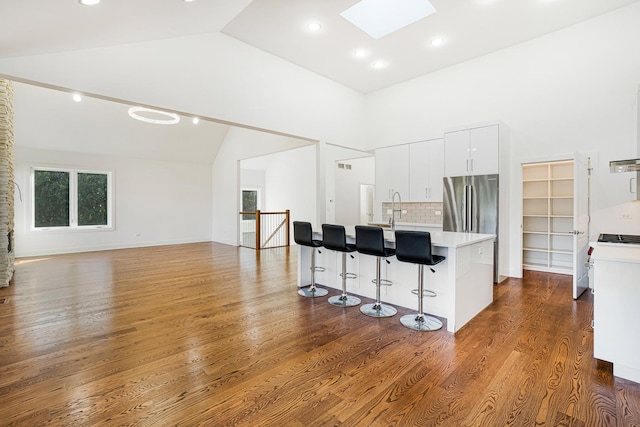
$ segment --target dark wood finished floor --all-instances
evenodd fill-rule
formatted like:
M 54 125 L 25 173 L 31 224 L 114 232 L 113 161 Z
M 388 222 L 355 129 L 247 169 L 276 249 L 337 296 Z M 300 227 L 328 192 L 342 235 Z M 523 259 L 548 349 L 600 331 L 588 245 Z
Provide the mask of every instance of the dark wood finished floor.
M 374 319 L 362 315 L 357 308 L 342 309 L 327 304 L 326 298 L 306 299 L 296 293 L 296 251 L 283 248 L 257 253 L 250 249 L 208 243 L 19 259 L 12 286 L 0 290 L 0 425 L 118 426 L 123 425 L 160 426 L 180 425 L 301 426 L 506 426 L 617 426 L 640 425 L 640 385 L 613 377 L 610 364 L 593 359 L 592 295 L 572 301 L 570 276 L 528 272 L 522 280 L 511 279 L 495 287 L 495 302 L 455 335 L 445 331 L 419 333 L 400 326 L 399 316 L 410 311 L 402 308 L 394 318 Z

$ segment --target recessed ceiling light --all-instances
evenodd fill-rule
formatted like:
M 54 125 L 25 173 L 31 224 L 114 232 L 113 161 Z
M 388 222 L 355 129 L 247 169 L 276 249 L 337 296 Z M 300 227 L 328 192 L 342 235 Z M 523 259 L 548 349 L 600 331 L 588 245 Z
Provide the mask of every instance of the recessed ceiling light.
M 192 120 L 193 125 L 194 124 L 198 124 L 200 120 L 198 117 L 194 117 Z M 190 1 L 192 0 L 188 0 Z
M 415 22 L 436 12 L 436 10 L 428 0 L 362 0 L 351 7 L 343 11 L 340 15 L 365 32 L 375 39 L 381 38 Z
M 132 107 L 128 110 L 128 114 L 133 118 L 147 123 L 160 124 L 176 124 L 181 120 L 177 114 L 148 108 L 144 107 Z M 161 119 L 138 114 L 138 113 L 142 113 L 161 116 L 167 117 L 168 118 Z
M 101 2 L 99 1 L 101 0 L 79 0 L 79 3 L 83 5 L 89 6 L 96 5 Z
M 371 65 L 376 69 L 381 69 L 386 67 L 387 65 L 387 63 L 385 61 L 381 60 L 377 60 Z
M 321 25 L 320 24 L 316 22 L 312 22 L 307 25 L 307 29 L 310 31 L 315 32 L 320 30 L 321 29 Z
M 81 95 L 76 93 L 75 95 L 74 93 L 72 97 L 73 101 L 77 102 L 81 102 L 82 101 L 82 97 Z
M 362 58 L 367 58 L 365 57 L 369 56 L 369 52 L 367 50 L 363 49 L 356 49 L 358 50 L 354 51 L 354 56 L 357 58 L 361 59 Z
M 182 0 L 185 2 L 191 2 L 195 0 L 193 0 Z
M 444 44 L 444 39 L 440 37 L 438 37 L 433 39 L 432 39 L 430 43 L 432 46 L 436 47 L 440 46 Z

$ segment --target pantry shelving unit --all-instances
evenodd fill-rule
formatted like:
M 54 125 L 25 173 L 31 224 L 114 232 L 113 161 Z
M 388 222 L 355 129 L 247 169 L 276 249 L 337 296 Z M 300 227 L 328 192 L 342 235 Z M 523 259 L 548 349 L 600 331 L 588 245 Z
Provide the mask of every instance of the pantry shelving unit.
M 573 274 L 574 189 L 574 161 L 523 164 L 523 269 L 568 274 Z

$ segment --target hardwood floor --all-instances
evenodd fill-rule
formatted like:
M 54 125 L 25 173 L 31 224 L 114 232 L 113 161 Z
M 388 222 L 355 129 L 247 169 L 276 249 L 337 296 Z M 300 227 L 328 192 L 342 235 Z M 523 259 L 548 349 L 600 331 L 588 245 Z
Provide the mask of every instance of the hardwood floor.
M 0 385 L 0 426 L 62 425 L 67 426 L 123 425 L 360 426 L 505 426 L 563 425 L 584 426 L 640 426 L 640 385 L 612 377 L 610 364 L 593 359 L 592 296 L 572 301 L 570 276 L 528 272 L 522 280 L 511 279 L 495 287 L 495 302 L 455 335 L 445 331 L 421 333 L 401 327 L 398 317 L 411 311 L 401 308 L 394 318 L 376 319 L 363 316 L 357 308 L 342 309 L 328 304 L 326 298 L 306 299 L 296 293 L 296 251 L 283 248 L 257 253 L 250 249 L 207 243 L 19 259 L 12 285 L 0 291 Z

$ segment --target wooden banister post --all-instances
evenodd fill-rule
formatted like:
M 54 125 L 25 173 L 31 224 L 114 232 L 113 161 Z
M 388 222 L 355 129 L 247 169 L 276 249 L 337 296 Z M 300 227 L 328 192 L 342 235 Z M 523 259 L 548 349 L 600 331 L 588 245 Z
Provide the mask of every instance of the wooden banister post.
M 256 221 L 255 219 L 256 227 L 256 250 L 260 250 L 261 248 L 260 240 L 261 232 L 261 228 L 260 221 L 261 217 L 260 210 L 255 211 Z
M 288 208 L 286 211 L 285 209 L 286 223 L 286 245 L 287 247 L 290 246 L 290 212 Z

